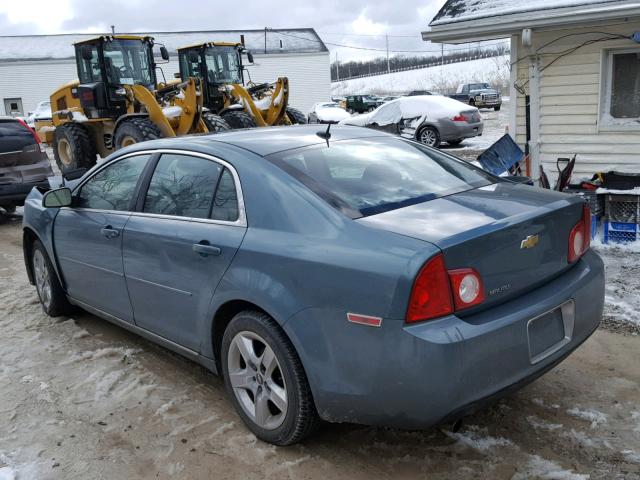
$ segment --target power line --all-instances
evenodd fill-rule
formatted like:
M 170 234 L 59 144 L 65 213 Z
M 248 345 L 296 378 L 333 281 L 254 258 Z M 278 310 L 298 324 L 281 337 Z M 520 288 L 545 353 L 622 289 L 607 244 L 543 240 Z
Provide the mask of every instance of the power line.
M 344 48 L 348 48 L 357 50 L 381 52 L 387 52 L 386 48 L 385 49 L 366 47 L 357 46 L 323 41 L 294 35 L 269 29 L 269 32 L 283 36 L 286 36 L 302 40 L 318 43 L 325 43 L 323 44 Z M 388 52 L 393 53 L 427 53 L 440 54 L 439 50 L 390 50 Z M 464 47 L 462 48 L 457 48 L 447 49 L 447 52 L 464 51 L 468 51 L 469 47 Z M 506 45 L 506 42 L 501 42 L 489 45 L 484 45 L 485 47 L 502 45 Z

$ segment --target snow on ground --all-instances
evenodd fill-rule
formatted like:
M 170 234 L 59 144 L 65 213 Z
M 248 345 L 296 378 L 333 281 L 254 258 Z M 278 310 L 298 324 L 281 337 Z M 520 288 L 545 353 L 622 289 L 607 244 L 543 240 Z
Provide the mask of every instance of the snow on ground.
M 509 79 L 509 67 L 510 57 L 502 56 L 449 64 L 421 69 L 405 71 L 335 82 L 331 84 L 331 96 L 343 96 L 353 94 L 365 94 L 369 93 L 388 94 L 400 94 L 415 90 L 429 90 L 441 93 L 447 93 L 457 87 L 457 83 L 485 82 L 494 83 L 492 82 L 503 83 Z M 455 79 L 455 85 L 451 82 Z

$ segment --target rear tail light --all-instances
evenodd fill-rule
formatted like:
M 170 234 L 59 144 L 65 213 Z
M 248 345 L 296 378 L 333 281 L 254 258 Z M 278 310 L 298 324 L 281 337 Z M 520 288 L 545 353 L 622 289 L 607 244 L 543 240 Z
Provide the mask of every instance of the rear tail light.
M 475 270 L 467 268 L 463 269 L 451 270 L 448 272 L 453 292 L 454 302 L 456 310 L 464 309 L 484 302 L 484 290 L 481 278 Z
M 18 122 L 20 123 L 31 133 L 35 140 L 38 145 L 40 145 L 41 141 L 34 129 L 33 129 L 23 120 L 19 118 L 18 117 Z
M 451 119 L 455 122 L 465 122 L 466 120 L 465 116 L 461 114 L 455 116 Z
M 579 259 L 590 247 L 591 229 L 591 216 L 589 206 L 585 204 L 583 207 L 582 218 L 572 229 L 569 236 L 568 257 L 568 262 L 573 263 Z
M 409 303 L 406 319 L 407 323 L 422 321 L 447 315 L 453 313 L 453 303 L 448 275 L 445 269 L 444 258 L 442 254 L 438 254 L 427 262 L 420 271 L 414 283 Z
M 428 320 L 444 316 L 482 303 L 485 298 L 483 283 L 481 277 L 475 270 L 468 268 L 446 271 L 443 254 L 438 254 L 428 261 L 420 271 L 414 283 L 406 316 L 406 323 L 413 323 Z

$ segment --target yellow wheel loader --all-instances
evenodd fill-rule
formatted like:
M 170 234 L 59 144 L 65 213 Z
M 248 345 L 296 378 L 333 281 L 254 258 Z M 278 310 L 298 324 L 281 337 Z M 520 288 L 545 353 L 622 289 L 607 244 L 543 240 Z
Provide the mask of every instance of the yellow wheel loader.
M 90 166 L 96 163 L 96 155 L 103 157 L 115 150 L 142 141 L 208 131 L 202 116 L 203 108 L 202 81 L 198 78 L 187 78 L 183 81 L 170 84 L 158 83 L 156 77 L 156 63 L 153 56 L 154 38 L 146 36 L 115 35 L 98 37 L 74 44 L 78 75 L 78 79 L 61 87 L 51 95 L 52 121 L 47 125 L 38 124 L 38 130 L 41 138 L 52 145 L 56 161 L 62 172 Z M 168 51 L 162 45 L 159 50 L 164 61 L 169 61 Z
M 253 64 L 253 56 L 242 43 L 216 42 L 208 42 L 178 49 L 180 72 L 177 76 L 182 79 L 197 77 L 202 79 L 204 91 L 204 106 L 207 111 L 204 116 L 207 125 L 216 130 L 226 129 L 226 126 L 210 125 L 208 118 L 212 115 L 219 115 L 231 129 L 307 123 L 306 115 L 297 109 L 288 106 L 289 86 L 287 77 L 281 77 L 273 84 L 264 83 L 260 84 L 249 83 L 245 87 L 242 54 L 246 54 L 249 62 Z

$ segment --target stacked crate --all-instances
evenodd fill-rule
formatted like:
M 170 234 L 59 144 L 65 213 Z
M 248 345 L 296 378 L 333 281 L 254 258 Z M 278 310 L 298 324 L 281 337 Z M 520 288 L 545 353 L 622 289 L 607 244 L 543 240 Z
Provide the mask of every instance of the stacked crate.
M 603 228 L 603 239 L 604 243 L 626 243 L 640 240 L 640 195 L 622 194 L 604 194 L 604 204 L 605 206 Z

